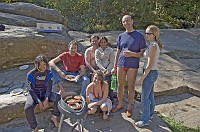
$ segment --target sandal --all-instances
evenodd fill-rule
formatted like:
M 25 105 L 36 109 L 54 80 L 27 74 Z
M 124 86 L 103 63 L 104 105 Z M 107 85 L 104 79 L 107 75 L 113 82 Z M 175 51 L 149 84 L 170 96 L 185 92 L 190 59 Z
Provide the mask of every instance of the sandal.
M 116 112 L 123 109 L 123 106 L 119 108 L 117 106 L 110 111 L 114 113 Z

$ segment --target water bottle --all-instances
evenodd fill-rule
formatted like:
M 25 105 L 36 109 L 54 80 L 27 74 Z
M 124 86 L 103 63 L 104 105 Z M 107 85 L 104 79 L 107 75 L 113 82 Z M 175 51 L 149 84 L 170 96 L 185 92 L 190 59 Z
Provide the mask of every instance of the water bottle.
M 117 88 L 117 79 L 116 75 L 112 75 L 111 80 L 111 90 L 116 90 Z

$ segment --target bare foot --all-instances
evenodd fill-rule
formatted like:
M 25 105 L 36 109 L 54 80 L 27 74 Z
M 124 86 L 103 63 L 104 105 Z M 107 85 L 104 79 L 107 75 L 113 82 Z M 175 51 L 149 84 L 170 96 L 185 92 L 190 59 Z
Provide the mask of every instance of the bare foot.
M 55 127 L 59 127 L 59 122 L 56 116 L 52 116 L 51 119 L 55 126 Z
M 87 114 L 91 115 L 95 113 L 94 111 L 90 110 L 89 109 Z
M 38 127 L 37 127 L 32 131 L 35 132 L 39 132 L 38 129 Z
M 103 118 L 104 120 L 108 119 L 108 116 L 104 110 L 103 112 Z

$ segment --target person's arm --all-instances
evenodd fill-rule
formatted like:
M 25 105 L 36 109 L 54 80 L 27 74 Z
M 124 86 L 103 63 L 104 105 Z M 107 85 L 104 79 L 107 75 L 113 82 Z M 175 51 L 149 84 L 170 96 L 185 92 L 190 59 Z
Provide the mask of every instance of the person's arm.
M 142 76 L 139 81 L 139 84 L 142 85 L 143 81 L 149 73 L 154 63 L 155 58 L 155 54 L 157 49 L 156 45 L 153 45 L 149 47 L 149 54 L 148 59 L 147 66 Z
M 141 35 L 140 38 L 139 45 L 140 51 L 138 52 L 133 52 L 129 50 L 125 50 L 123 53 L 125 57 L 133 57 L 138 58 L 142 57 L 144 52 L 146 48 L 146 43 L 143 35 Z
M 49 101 L 51 95 L 52 89 L 52 85 L 53 83 L 52 78 L 53 76 L 51 72 L 50 72 L 48 76 L 47 77 L 46 83 L 47 87 L 46 93 L 45 96 L 48 101 Z
M 127 50 L 123 51 L 124 56 L 127 57 L 133 57 L 138 58 L 142 57 L 145 50 L 145 48 L 143 49 L 141 49 L 140 52 L 133 52 L 129 50 Z
M 41 101 L 37 96 L 37 95 L 34 90 L 35 85 L 34 84 L 34 78 L 31 74 L 27 74 L 27 79 L 26 84 L 27 82 L 27 88 L 32 98 L 37 105 L 40 101 L 41 103 Z
M 79 75 L 80 77 L 84 75 L 85 73 L 85 69 L 84 65 L 80 65 L 80 74 Z
M 49 107 L 49 100 L 51 95 L 52 89 L 52 83 L 53 85 L 52 76 L 53 78 L 51 71 L 47 77 L 46 84 L 44 85 L 47 85 L 47 88 L 45 96 L 45 101 L 43 101 L 43 104 L 45 109 Z
M 89 95 L 90 91 L 91 93 L 92 91 L 91 92 L 93 83 L 91 83 L 87 86 L 86 91 L 86 101 L 88 105 L 90 101 Z
M 107 72 L 110 73 L 114 65 L 115 54 L 113 50 L 111 50 L 109 56 L 109 65 L 107 67 Z
M 60 70 L 56 64 L 57 63 L 62 60 L 60 58 L 58 55 L 57 57 L 49 61 L 49 66 L 55 70 L 56 71 L 57 71 L 61 78 L 65 78 L 65 74 Z
M 113 67 L 116 69 L 117 67 L 117 63 L 120 52 L 120 51 L 121 50 L 117 49 L 115 54 L 114 65 Z
M 87 67 L 93 72 L 95 72 L 95 70 L 90 63 L 91 58 L 90 53 L 91 51 L 88 49 L 87 49 L 84 56 L 85 58 L 85 62 Z
M 80 72 L 79 75 L 76 76 L 75 79 L 77 82 L 85 73 L 85 69 L 84 65 L 80 65 L 79 68 L 80 68 Z
M 118 48 L 115 54 L 114 64 L 113 68 L 111 72 L 113 73 L 111 74 L 116 74 L 117 64 L 118 59 L 120 52 L 120 50 Z
M 101 54 L 98 48 L 95 52 L 95 60 L 98 67 L 103 73 L 106 72 L 106 67 L 105 69 L 100 58 Z

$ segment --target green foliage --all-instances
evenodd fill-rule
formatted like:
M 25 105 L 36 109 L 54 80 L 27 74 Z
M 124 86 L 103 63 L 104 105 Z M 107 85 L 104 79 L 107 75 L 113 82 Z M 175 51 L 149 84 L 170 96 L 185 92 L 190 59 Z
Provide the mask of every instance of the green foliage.
M 157 115 L 165 121 L 168 125 L 168 126 L 170 129 L 171 130 L 174 132 L 199 132 L 200 130 L 200 128 L 195 129 L 186 127 L 181 123 L 180 122 L 176 122 L 174 119 L 167 117 L 162 116 L 161 114 L 157 112 Z
M 137 28 L 144 29 L 150 24 L 155 24 L 162 28 L 189 28 L 193 27 L 199 23 L 200 19 L 197 15 L 200 15 L 200 1 L 198 0 L 138 0 L 122 0 L 124 1 L 118 0 L 0 0 L 0 2 L 5 2 L 9 3 L 22 1 L 23 2 L 28 2 L 39 5 L 44 7 L 57 9 L 63 13 L 63 15 L 67 17 L 68 21 L 68 25 L 73 31 L 73 29 L 82 31 L 91 32 L 105 31 L 114 30 L 124 30 L 121 23 L 121 19 L 125 14 L 129 14 L 134 16 L 134 27 Z M 163 24 L 163 22 L 167 23 L 169 24 Z

